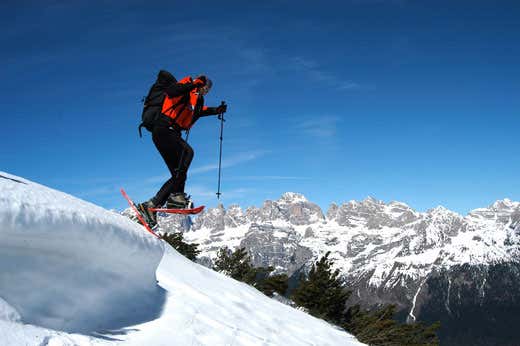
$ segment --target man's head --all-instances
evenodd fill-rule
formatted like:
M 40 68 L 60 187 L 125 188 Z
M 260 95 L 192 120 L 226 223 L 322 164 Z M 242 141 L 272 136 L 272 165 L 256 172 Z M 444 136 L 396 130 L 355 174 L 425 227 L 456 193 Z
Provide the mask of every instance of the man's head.
M 195 79 L 199 79 L 205 81 L 205 85 L 204 86 L 199 88 L 199 93 L 202 95 L 206 95 L 210 90 L 212 86 L 212 81 L 204 75 L 200 75 Z

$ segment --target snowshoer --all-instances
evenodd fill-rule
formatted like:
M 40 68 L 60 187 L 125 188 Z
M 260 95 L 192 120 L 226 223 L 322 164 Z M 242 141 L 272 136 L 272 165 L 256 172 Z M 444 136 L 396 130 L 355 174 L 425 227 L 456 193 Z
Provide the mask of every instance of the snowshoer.
M 193 149 L 182 137 L 182 131 L 188 132 L 196 121 L 201 117 L 226 113 L 227 108 L 225 104 L 218 107 L 208 107 L 204 105 L 204 97 L 212 87 L 212 81 L 202 74 L 194 79 L 189 76 L 177 81 L 173 75 L 162 69 L 158 74 L 157 80 L 151 88 L 145 100 L 143 112 L 143 122 L 140 127 L 146 127 L 152 134 L 152 140 L 167 166 L 172 177 L 165 182 L 153 198 L 136 206 L 147 222 L 152 228 L 157 225 L 156 212 L 149 209 L 160 208 L 166 203 L 166 208 L 174 208 L 178 209 L 191 208 L 193 204 L 185 192 L 185 185 L 187 178 L 187 173 L 194 155 Z

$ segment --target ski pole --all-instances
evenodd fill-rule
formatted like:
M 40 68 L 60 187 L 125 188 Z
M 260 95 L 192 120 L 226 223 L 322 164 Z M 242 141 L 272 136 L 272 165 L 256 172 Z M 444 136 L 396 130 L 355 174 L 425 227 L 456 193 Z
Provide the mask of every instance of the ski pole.
M 224 120 L 225 122 L 224 116 L 224 112 L 223 112 L 218 115 L 218 119 L 221 120 L 220 135 L 220 145 L 219 160 L 219 164 L 218 185 L 218 190 L 216 194 L 217 195 L 217 199 L 220 199 L 221 191 L 220 193 L 221 183 L 221 172 L 222 152 L 223 138 L 223 134 Z M 225 106 L 225 102 L 223 101 L 222 100 L 221 105 L 221 106 Z

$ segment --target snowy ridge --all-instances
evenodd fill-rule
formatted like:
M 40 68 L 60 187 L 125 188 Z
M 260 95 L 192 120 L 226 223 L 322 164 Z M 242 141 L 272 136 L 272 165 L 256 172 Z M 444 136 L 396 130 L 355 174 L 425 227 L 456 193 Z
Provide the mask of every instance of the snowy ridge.
M 0 173 L 4 177 L 15 178 L 23 183 L 4 178 L 0 178 L 0 296 L 22 315 L 25 322 L 62 330 L 75 331 L 94 330 L 102 326 L 116 327 L 115 321 L 122 316 L 110 316 L 109 311 L 123 303 L 128 307 L 128 311 L 118 310 L 123 315 L 132 310 L 137 309 L 156 298 L 155 269 L 162 257 L 163 245 L 144 234 L 138 225 L 119 215 L 65 194 L 5 173 Z M 62 297 L 49 306 L 46 300 L 51 296 Z
M 325 322 L 267 297 L 255 289 L 190 261 L 146 232 L 142 227 L 123 216 L 103 209 L 65 194 L 5 173 L 0 173 L 0 340 L 1 346 L 105 345 L 253 345 L 361 345 L 348 333 Z

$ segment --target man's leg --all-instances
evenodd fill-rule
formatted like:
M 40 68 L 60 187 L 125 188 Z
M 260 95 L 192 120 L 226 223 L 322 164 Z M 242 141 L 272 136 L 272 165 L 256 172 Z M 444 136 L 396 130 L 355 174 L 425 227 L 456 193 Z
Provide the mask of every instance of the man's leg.
M 185 141 L 181 137 L 180 133 L 174 131 L 167 128 L 156 128 L 152 135 L 153 142 L 161 155 L 169 170 L 172 178 L 165 182 L 152 201 L 157 206 L 162 206 L 164 204 L 171 193 L 178 192 L 179 186 L 179 179 L 187 179 L 178 170 L 179 166 L 183 166 L 180 162 L 183 155 L 184 145 Z

